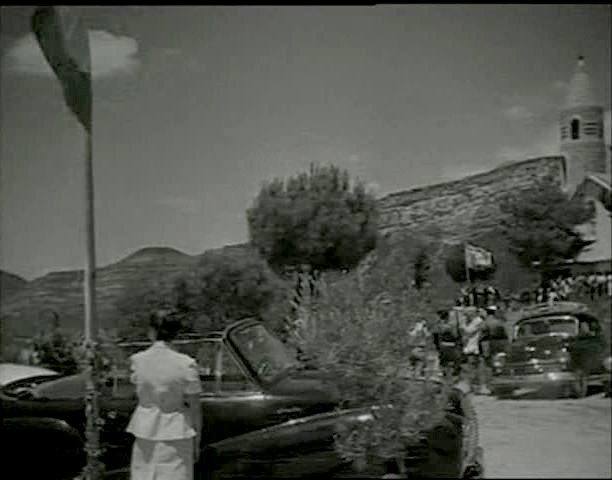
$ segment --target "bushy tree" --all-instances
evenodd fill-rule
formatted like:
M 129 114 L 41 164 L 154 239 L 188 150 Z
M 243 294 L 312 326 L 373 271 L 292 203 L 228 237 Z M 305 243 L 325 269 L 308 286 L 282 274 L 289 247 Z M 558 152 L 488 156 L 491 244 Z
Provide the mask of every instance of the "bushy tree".
M 131 283 L 124 291 L 115 304 L 120 315 L 119 336 L 128 339 L 146 339 L 150 313 L 156 310 L 163 309 L 173 309 L 175 305 L 175 294 L 176 282 L 180 282 L 179 277 L 171 281 L 156 279 L 139 279 Z
M 263 186 L 247 213 L 250 241 L 273 268 L 286 266 L 307 265 L 318 270 L 353 268 L 377 243 L 377 200 L 367 192 L 362 181 L 351 182 L 347 171 L 334 166 L 312 166 L 309 171 L 284 180 L 278 178 Z
M 201 259 L 198 264 L 189 274 L 187 280 L 188 290 L 187 301 L 189 311 L 203 315 L 201 321 L 207 323 L 208 328 L 219 329 L 234 321 L 251 316 L 260 317 L 273 328 L 277 329 L 288 309 L 288 287 L 277 277 L 264 260 L 255 255 L 236 257 L 207 252 Z
M 552 177 L 544 177 L 527 189 L 509 192 L 500 202 L 501 218 L 501 231 L 508 240 L 510 249 L 524 265 L 530 266 L 537 261 L 543 266 L 551 265 L 561 261 L 573 259 L 589 244 L 575 228 L 591 219 L 595 213 L 591 207 L 580 199 L 570 197 Z
M 406 250 L 390 248 L 373 261 L 370 267 L 326 287 L 313 305 L 300 311 L 302 330 L 295 340 L 308 362 L 334 379 L 335 391 L 344 407 L 371 405 L 383 406 L 371 410 L 372 421 L 355 423 L 341 422 L 337 426 L 335 447 L 342 458 L 359 468 L 367 468 L 373 459 L 396 461 L 400 472 L 404 473 L 402 459 L 408 447 L 418 444 L 428 430 L 444 421 L 448 390 L 444 383 L 434 382 L 429 377 L 435 373 L 435 361 L 430 365 L 431 369 L 421 369 L 432 357 L 434 347 L 427 339 L 414 334 L 414 326 L 432 323 L 435 314 L 422 292 L 415 289 L 407 272 L 413 267 L 410 262 L 412 257 Z M 418 365 L 411 364 L 411 358 L 417 350 L 422 363 Z
M 286 285 L 278 278 L 265 262 L 254 253 L 236 256 L 215 252 L 206 252 L 195 266 L 171 281 L 154 281 L 134 283 L 119 300 L 116 305 L 121 314 L 124 325 L 120 335 L 129 338 L 146 338 L 149 317 L 152 311 L 160 309 L 171 310 L 176 317 L 182 320 L 183 328 L 182 332 L 204 333 L 223 328 L 233 321 L 250 316 L 260 317 L 273 328 L 277 328 L 288 311 L 288 294 Z

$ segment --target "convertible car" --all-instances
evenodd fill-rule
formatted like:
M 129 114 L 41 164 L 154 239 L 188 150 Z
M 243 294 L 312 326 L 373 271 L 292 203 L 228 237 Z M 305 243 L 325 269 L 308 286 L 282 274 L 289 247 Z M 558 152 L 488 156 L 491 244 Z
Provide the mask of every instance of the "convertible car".
M 604 325 L 582 304 L 570 302 L 560 302 L 554 305 L 540 304 L 524 310 L 521 317 L 514 326 L 513 340 L 507 351 L 499 354 L 493 360 L 493 377 L 491 385 L 494 394 L 500 397 L 511 396 L 521 396 L 530 394 L 564 396 L 580 398 L 586 396 L 590 385 L 603 386 L 604 390 L 609 390 L 612 360 L 610 353 L 610 344 L 609 333 L 605 333 Z
M 396 464 L 374 459 L 365 471 L 356 472 L 337 455 L 334 449 L 335 426 L 340 419 L 352 422 L 373 421 L 371 406 L 342 410 L 321 375 L 298 362 L 293 352 L 256 319 L 246 319 L 232 325 L 223 331 L 203 338 L 176 341 L 174 347 L 198 359 L 204 391 L 201 397 L 204 426 L 201 460 L 196 467 L 198 478 L 314 478 L 319 476 L 342 478 L 358 477 L 385 478 L 398 474 Z M 20 472 L 20 478 L 71 479 L 78 475 L 84 464 L 84 382 L 81 374 L 57 379 L 43 379 L 6 385 L 0 392 L 0 415 L 3 443 L 3 470 Z M 474 411 L 469 399 L 458 387 L 452 391 L 445 421 L 430 431 L 418 447 L 406 448 L 405 466 L 411 475 L 433 478 L 475 478 L 482 474 L 482 450 L 478 445 L 478 428 Z M 101 399 L 103 459 L 108 478 L 127 479 L 132 440 L 125 428 L 136 403 L 135 391 L 124 372 L 116 371 L 105 384 Z M 126 355 L 147 345 L 133 343 L 123 345 Z

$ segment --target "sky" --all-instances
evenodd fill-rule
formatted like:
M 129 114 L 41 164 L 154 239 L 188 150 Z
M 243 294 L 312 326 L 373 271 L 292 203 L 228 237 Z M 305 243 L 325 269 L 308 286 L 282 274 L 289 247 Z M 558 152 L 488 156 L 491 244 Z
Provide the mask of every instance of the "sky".
M 337 164 L 365 182 L 377 195 L 455 179 L 533 156 L 559 153 L 558 114 L 579 54 L 585 55 L 594 95 L 607 110 L 607 131 L 609 126 L 611 70 L 610 5 L 430 5 L 343 7 L 207 7 L 86 7 L 81 10 L 89 30 L 94 80 L 93 125 L 97 264 L 104 267 L 145 246 L 168 246 L 192 254 L 249 239 L 245 213 L 265 181 L 303 172 L 310 163 Z M 0 119 L 0 268 L 31 280 L 52 271 L 82 268 L 85 262 L 84 147 L 84 133 L 65 105 L 60 89 L 28 29 L 33 6 L 12 6 L 1 10 Z

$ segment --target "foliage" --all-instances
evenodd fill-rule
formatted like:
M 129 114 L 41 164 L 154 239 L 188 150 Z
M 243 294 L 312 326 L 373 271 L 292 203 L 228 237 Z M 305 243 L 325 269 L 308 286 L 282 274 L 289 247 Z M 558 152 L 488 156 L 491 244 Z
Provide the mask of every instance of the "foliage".
M 467 275 L 465 257 L 465 243 L 458 243 L 447 248 L 445 256 L 445 269 L 448 274 L 455 282 L 460 283 L 467 281 Z M 475 270 L 470 269 L 469 274 L 472 281 L 478 280 L 483 281 L 489 280 L 494 274 L 496 270 L 496 264 L 494 262 L 491 268 Z
M 334 166 L 311 166 L 310 171 L 284 180 L 278 178 L 263 186 L 247 213 L 250 241 L 273 268 L 304 264 L 320 270 L 349 268 L 354 267 L 370 251 L 375 247 L 377 239 L 377 203 L 375 197 L 366 192 L 363 181 L 351 182 L 347 171 Z
M 219 329 L 234 321 L 251 316 L 259 317 L 271 327 L 275 328 L 282 322 L 282 318 L 288 311 L 287 304 L 288 292 L 287 287 L 268 266 L 265 261 L 257 256 L 232 257 L 212 253 L 204 255 L 187 279 L 188 289 L 187 301 L 189 311 L 204 315 L 202 321 L 208 329 Z
M 373 458 L 397 460 L 405 454 L 406 447 L 419 442 L 426 431 L 443 421 L 448 392 L 446 384 L 430 380 L 431 371 L 421 369 L 435 355 L 434 347 L 429 339 L 410 333 L 414 326 L 433 323 L 436 315 L 423 292 L 416 290 L 406 272 L 413 267 L 410 262 L 414 249 L 396 249 L 390 246 L 381 252 L 368 268 L 325 287 L 320 297 L 300 309 L 301 331 L 293 338 L 309 363 L 334 379 L 334 385 L 343 407 L 380 406 L 371 410 L 373 421 L 353 423 L 343 422 L 337 426 L 335 447 L 343 459 L 365 467 Z M 415 364 L 410 361 L 415 359 L 421 360 Z
M 78 362 L 74 355 L 74 344 L 70 337 L 64 334 L 58 329 L 51 329 L 53 330 L 40 332 L 32 338 L 32 346 L 36 363 L 41 366 L 51 369 L 65 375 L 70 375 L 78 372 L 79 368 Z
M 531 266 L 533 262 L 539 262 L 544 266 L 574 258 L 590 243 L 584 240 L 576 227 L 592 219 L 595 213 L 592 208 L 578 198 L 572 198 L 566 194 L 552 177 L 545 177 L 528 189 L 510 192 L 500 201 L 501 219 L 501 230 L 509 242 L 509 247 L 524 265 Z
M 414 287 L 418 290 L 420 290 L 428 284 L 428 274 L 431 267 L 431 260 L 429 252 L 430 245 L 424 240 L 420 240 L 417 245 L 416 251 L 414 253 L 412 259 Z
M 146 339 L 149 316 L 153 311 L 160 309 L 171 309 L 174 307 L 175 291 L 181 288 L 176 285 L 178 278 L 172 281 L 155 279 L 148 279 L 144 281 L 140 279 L 131 283 L 117 300 L 115 305 L 120 314 L 121 320 L 121 324 L 118 333 L 120 337 L 134 339 Z
M 214 252 L 208 252 L 203 255 L 195 267 L 172 281 L 160 282 L 134 283 L 117 302 L 117 307 L 121 313 L 125 325 L 120 333 L 122 337 L 133 339 L 146 336 L 149 314 L 156 309 L 169 309 L 183 321 L 183 332 L 203 333 L 223 328 L 233 321 L 250 316 L 257 316 L 274 328 L 281 323 L 288 310 L 286 299 L 288 294 L 286 286 L 271 270 L 263 260 L 255 255 L 232 256 Z

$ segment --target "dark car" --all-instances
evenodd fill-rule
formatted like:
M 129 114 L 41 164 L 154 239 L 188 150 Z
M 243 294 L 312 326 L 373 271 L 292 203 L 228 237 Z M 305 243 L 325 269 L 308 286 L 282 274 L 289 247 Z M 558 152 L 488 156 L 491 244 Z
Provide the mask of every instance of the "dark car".
M 201 397 L 204 427 L 202 454 L 197 471 L 200 478 L 315 477 L 319 475 L 341 477 L 356 475 L 335 453 L 333 442 L 336 424 L 340 418 L 356 422 L 372 420 L 371 408 L 341 410 L 322 376 L 298 362 L 293 352 L 257 320 L 243 320 L 218 333 L 205 338 L 176 341 L 175 347 L 196 358 L 200 367 L 204 393 Z M 83 441 L 84 423 L 84 383 L 81 374 L 50 381 L 34 382 L 30 385 L 6 386 L 0 393 L 4 468 L 19 471 L 21 478 L 65 479 L 75 477 L 84 465 Z M 420 447 L 407 451 L 406 466 L 420 477 L 477 477 L 482 471 L 482 450 L 478 446 L 478 430 L 472 404 L 458 388 L 451 395 L 446 421 L 431 431 Z M 124 431 L 136 403 L 135 391 L 124 372 L 118 371 L 106 384 L 101 396 L 103 460 L 110 478 L 127 478 L 133 438 Z M 371 474 L 377 478 L 394 472 L 394 466 L 381 461 L 366 472 L 357 475 Z M 132 343 L 123 346 L 128 353 L 142 349 L 149 344 Z
M 610 341 L 601 322 L 582 304 L 570 302 L 560 302 L 552 305 L 544 304 L 525 309 L 513 329 L 513 340 L 506 352 L 498 354 L 493 361 L 493 377 L 491 385 L 494 394 L 498 396 L 516 396 L 530 394 L 550 394 L 580 398 L 586 395 L 590 385 L 600 385 L 607 389 L 610 381 Z

